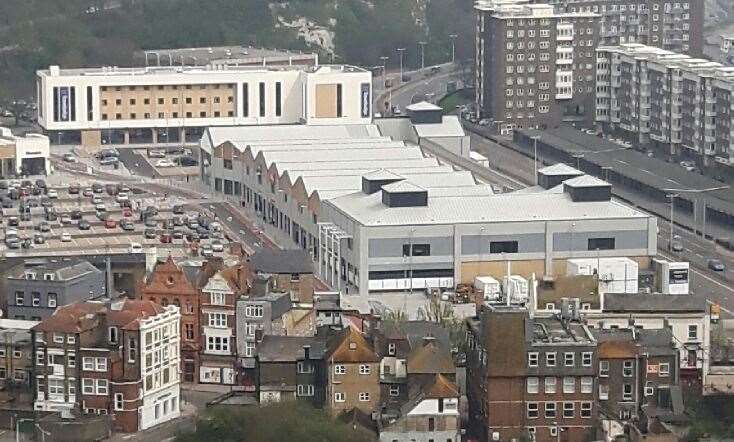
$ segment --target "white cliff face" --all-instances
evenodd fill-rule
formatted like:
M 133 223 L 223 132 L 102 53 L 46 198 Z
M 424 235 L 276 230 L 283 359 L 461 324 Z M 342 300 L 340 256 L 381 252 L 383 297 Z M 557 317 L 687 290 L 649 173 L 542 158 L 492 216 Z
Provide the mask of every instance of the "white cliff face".
M 302 17 L 289 21 L 281 16 L 277 16 L 277 21 L 280 26 L 297 30 L 299 37 L 303 39 L 310 46 L 317 47 L 331 53 L 334 51 L 334 32 L 325 26 L 320 25 L 309 19 Z M 336 24 L 336 20 L 332 18 L 328 21 L 332 27 Z

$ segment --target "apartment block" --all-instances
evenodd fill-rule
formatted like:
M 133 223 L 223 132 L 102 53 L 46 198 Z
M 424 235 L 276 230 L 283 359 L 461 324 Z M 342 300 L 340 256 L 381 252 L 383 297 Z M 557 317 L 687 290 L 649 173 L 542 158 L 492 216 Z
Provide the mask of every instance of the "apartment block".
M 480 441 L 521 439 L 528 438 L 538 441 L 584 441 L 594 439 L 597 423 L 596 385 L 597 343 L 588 327 L 569 316 L 545 318 L 532 318 L 526 309 L 497 308 L 484 311 L 479 317 L 467 319 L 467 396 L 469 404 L 469 434 Z
M 113 414 L 113 429 L 124 432 L 137 432 L 178 417 L 180 413 L 179 371 L 180 367 L 179 338 L 179 309 L 172 305 L 164 307 L 150 301 L 120 300 L 104 302 L 89 301 L 73 304 L 59 309 L 51 316 L 32 328 L 33 350 L 33 384 L 35 391 L 34 409 L 41 411 L 59 411 L 66 410 L 103 415 Z
M 371 120 L 371 71 L 351 66 L 244 66 L 208 65 L 188 67 L 168 66 L 122 68 L 112 67 L 73 69 L 60 69 L 57 65 L 37 72 L 38 123 L 56 143 L 78 143 L 89 148 L 106 144 L 149 143 L 198 143 L 204 128 L 212 126 L 278 124 L 364 124 Z
M 656 149 L 679 158 L 694 161 L 701 167 L 734 165 L 734 133 L 732 129 L 732 117 L 734 109 L 734 68 L 704 59 L 699 59 L 649 46 L 638 44 L 626 44 L 612 47 L 603 46 L 597 50 L 596 121 L 605 131 L 616 133 L 629 141 L 641 146 Z
M 482 117 L 491 119 L 500 133 L 507 133 L 516 128 L 542 128 L 555 127 L 564 122 L 588 125 L 593 123 L 595 72 L 595 51 L 599 38 L 599 14 L 591 12 L 556 13 L 552 4 L 513 4 L 497 5 L 480 2 L 475 5 L 476 19 L 476 64 L 477 106 Z
M 600 45 L 613 46 L 628 43 L 639 43 L 677 52 L 681 52 L 696 56 L 703 56 L 704 0 L 680 0 L 676 1 L 664 0 L 550 0 L 547 2 L 558 6 L 561 11 L 568 12 L 597 13 L 601 15 L 600 26 Z

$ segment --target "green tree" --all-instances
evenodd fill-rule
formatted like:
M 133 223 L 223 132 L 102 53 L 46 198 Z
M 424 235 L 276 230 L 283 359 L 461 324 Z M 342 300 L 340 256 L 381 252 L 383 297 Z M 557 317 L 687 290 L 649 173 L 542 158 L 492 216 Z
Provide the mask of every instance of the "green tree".
M 289 401 L 267 405 L 238 408 L 224 408 L 211 410 L 197 420 L 195 432 L 181 434 L 176 438 L 176 442 L 195 442 L 206 441 L 229 442 L 279 442 L 283 441 L 316 442 L 365 442 L 374 440 L 373 434 L 359 428 L 355 429 L 343 422 L 330 418 L 325 412 L 314 408 L 305 402 L 297 401 Z

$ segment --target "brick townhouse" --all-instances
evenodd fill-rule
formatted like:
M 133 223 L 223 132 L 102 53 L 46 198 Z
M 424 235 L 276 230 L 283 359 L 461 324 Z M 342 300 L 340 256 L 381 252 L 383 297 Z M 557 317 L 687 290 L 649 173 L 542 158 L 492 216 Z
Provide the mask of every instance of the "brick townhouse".
M 32 376 L 35 392 L 34 410 L 43 411 L 74 410 L 78 412 L 113 415 L 113 429 L 124 432 L 137 432 L 180 416 L 180 400 L 179 309 L 172 305 L 165 307 L 150 301 L 130 300 L 118 300 L 105 302 L 89 301 L 64 306 L 32 329 L 34 364 Z

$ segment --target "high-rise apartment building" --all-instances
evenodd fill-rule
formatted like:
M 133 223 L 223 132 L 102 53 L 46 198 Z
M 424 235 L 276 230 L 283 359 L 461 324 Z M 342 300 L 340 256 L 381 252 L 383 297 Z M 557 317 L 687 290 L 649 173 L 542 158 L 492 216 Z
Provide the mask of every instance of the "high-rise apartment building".
M 595 51 L 599 37 L 599 14 L 587 12 L 557 13 L 552 5 L 528 4 L 500 4 L 480 2 L 476 6 L 476 100 L 481 117 L 491 119 L 501 133 L 507 133 L 516 128 L 545 128 L 558 126 L 562 122 L 590 125 L 593 121 L 595 62 Z
M 639 43 L 653 46 L 668 50 L 687 53 L 693 56 L 701 56 L 703 52 L 703 32 L 704 0 L 547 0 L 547 2 L 557 5 L 560 11 L 574 13 L 597 13 L 601 15 L 600 26 L 600 45 L 617 45 L 627 43 Z
M 704 59 L 698 59 L 653 47 L 637 44 L 626 44 L 613 47 L 600 47 L 597 52 L 597 78 L 596 121 L 606 130 L 614 132 L 639 145 L 657 149 L 681 158 L 694 160 L 703 167 L 719 164 L 725 166 L 734 164 L 734 137 L 731 132 L 734 97 L 734 68 Z

